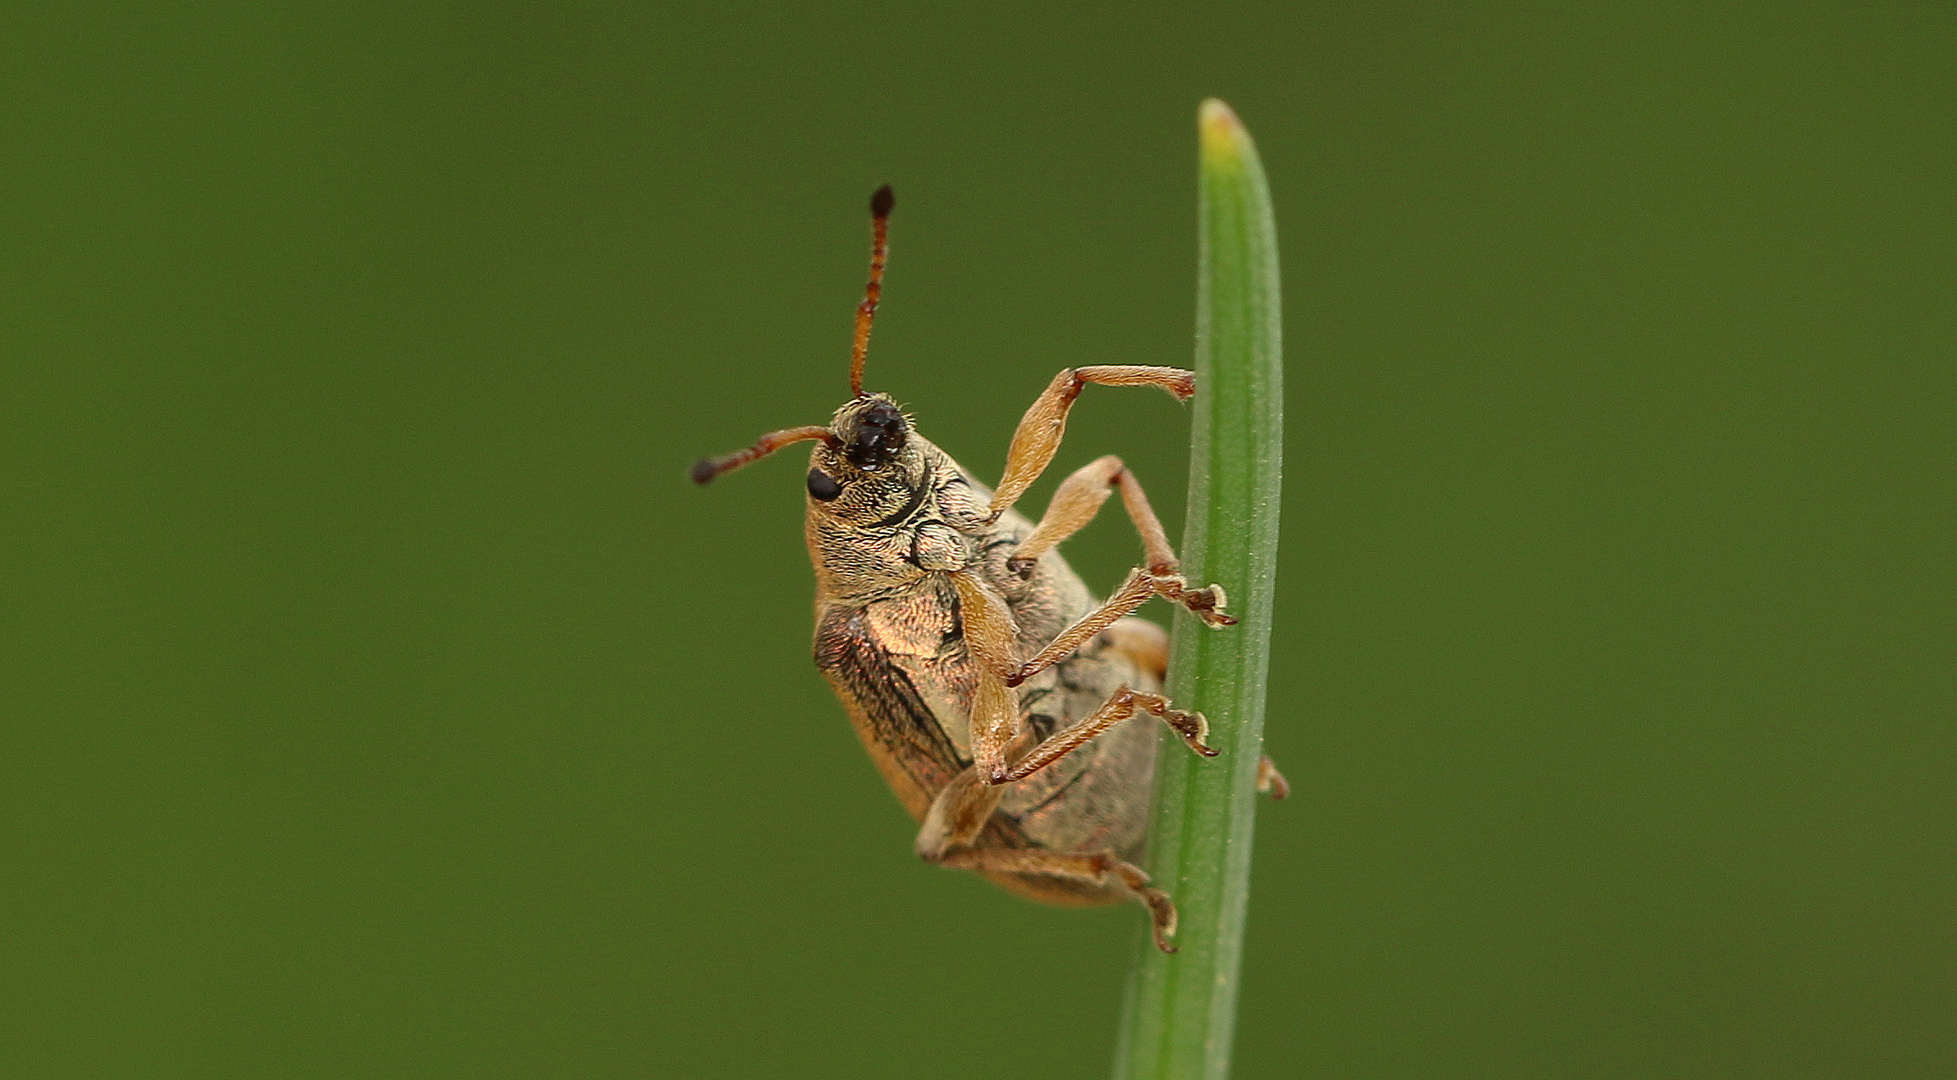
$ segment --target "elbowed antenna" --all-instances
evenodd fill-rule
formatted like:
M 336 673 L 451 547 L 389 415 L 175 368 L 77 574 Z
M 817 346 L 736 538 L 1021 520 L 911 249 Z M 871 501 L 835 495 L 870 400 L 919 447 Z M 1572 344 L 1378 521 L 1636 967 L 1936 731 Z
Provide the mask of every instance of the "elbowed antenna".
M 888 218 L 894 206 L 894 195 L 890 186 L 886 183 L 874 192 L 870 203 L 873 222 L 873 247 L 869 278 L 865 298 L 859 305 L 856 315 L 851 370 L 851 387 L 853 396 L 860 399 L 865 396 L 862 379 L 870 334 L 881 291 L 883 274 L 887 258 L 887 228 Z

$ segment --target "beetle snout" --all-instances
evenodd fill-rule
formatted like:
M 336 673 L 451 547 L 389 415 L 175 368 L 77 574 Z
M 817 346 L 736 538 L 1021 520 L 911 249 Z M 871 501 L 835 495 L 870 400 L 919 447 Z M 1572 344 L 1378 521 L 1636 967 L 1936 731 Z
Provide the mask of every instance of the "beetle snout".
M 835 422 L 835 430 L 843 445 L 843 454 L 853 466 L 866 471 L 873 471 L 883 466 L 904 450 L 908 438 L 909 423 L 897 405 L 885 395 L 872 395 L 859 407 L 847 407 Z

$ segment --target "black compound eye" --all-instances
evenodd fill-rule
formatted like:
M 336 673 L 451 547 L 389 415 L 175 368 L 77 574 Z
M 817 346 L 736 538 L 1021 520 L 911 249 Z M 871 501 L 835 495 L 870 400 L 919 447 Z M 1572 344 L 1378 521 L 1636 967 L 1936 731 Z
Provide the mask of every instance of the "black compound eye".
M 841 487 L 837 481 L 819 469 L 813 467 L 807 475 L 807 488 L 811 497 L 824 502 L 833 500 L 841 494 Z

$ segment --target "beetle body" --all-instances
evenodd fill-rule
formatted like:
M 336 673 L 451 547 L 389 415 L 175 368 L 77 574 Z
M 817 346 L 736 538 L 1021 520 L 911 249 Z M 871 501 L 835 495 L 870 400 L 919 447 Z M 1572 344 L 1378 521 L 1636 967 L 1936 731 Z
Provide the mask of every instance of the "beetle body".
M 969 708 L 981 672 L 964 638 L 961 602 L 946 572 L 970 569 L 1001 595 L 1013 615 L 1021 652 L 1028 656 L 1100 605 L 1059 553 L 1047 553 L 1024 578 L 1006 562 L 1034 525 L 1015 511 L 986 521 L 991 491 L 937 447 L 913 433 L 914 466 L 886 472 L 887 498 L 877 500 L 871 513 L 899 504 L 873 528 L 838 519 L 836 504 L 808 496 L 807 536 L 817 582 L 815 661 L 843 703 L 867 752 L 913 818 L 922 821 L 944 787 L 973 763 Z M 986 828 L 987 840 L 1012 849 L 1107 851 L 1132 861 L 1142 844 L 1158 739 L 1150 727 L 1124 723 L 1006 791 Z M 1042 740 L 1089 717 L 1120 686 L 1159 691 L 1167 636 L 1153 624 L 1129 617 L 1109 628 L 1069 657 L 1020 685 L 1019 703 L 1027 736 Z M 1126 889 L 1042 874 L 987 873 L 998 884 L 1038 900 L 1070 904 L 1118 902 Z M 836 468 L 825 447 L 812 454 L 812 471 Z
M 918 433 L 893 399 L 862 390 L 863 360 L 881 288 L 890 193 L 886 186 L 871 199 L 875 232 L 870 283 L 857 315 L 850 398 L 827 424 L 770 432 L 749 448 L 695 465 L 692 478 L 701 484 L 795 442 L 811 441 L 805 532 L 816 577 L 814 654 L 877 768 L 920 827 L 915 849 L 925 860 L 973 871 L 1031 899 L 1072 906 L 1137 899 L 1150 910 L 1157 947 L 1172 952 L 1176 908 L 1135 863 L 1143 845 L 1158 742 L 1151 724 L 1126 722 L 1141 715 L 1159 718 L 1194 752 L 1211 757 L 1202 715 L 1175 709 L 1160 692 L 1169 646 L 1163 629 L 1130 614 L 1153 596 L 1183 606 L 1212 628 L 1232 625 L 1220 587 L 1191 588 L 1138 481 L 1117 457 L 1100 457 L 1063 480 L 1037 524 L 1012 508 L 1057 452 L 1073 402 L 1088 384 L 1158 387 L 1185 401 L 1195 390 L 1193 374 L 1178 368 L 1116 365 L 1063 369 L 1036 399 L 1015 430 L 1000 484 L 991 489 Z M 1106 600 L 1097 600 L 1056 550 L 1117 491 L 1142 541 L 1144 560 Z M 1283 796 L 1283 778 L 1260 762 L 1260 787 Z

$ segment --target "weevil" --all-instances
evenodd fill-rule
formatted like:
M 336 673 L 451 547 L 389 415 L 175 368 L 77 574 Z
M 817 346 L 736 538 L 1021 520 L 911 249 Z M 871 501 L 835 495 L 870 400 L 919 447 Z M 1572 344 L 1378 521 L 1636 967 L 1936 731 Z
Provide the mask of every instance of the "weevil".
M 1184 401 L 1195 393 L 1194 372 L 1170 367 L 1111 364 L 1061 370 L 1028 409 L 1011 439 L 1003 477 L 992 489 L 919 434 L 893 397 L 862 388 L 868 343 L 882 291 L 893 192 L 886 184 L 871 197 L 873 239 L 869 281 L 855 318 L 848 399 L 826 424 L 772 431 L 744 450 L 696 463 L 691 476 L 700 485 L 797 442 L 814 442 L 806 480 L 805 534 L 816 578 L 814 656 L 883 777 L 920 826 L 915 852 L 927 861 L 976 872 L 1009 890 L 1042 902 L 1073 906 L 1137 900 L 1149 910 L 1156 947 L 1173 953 L 1177 908 L 1136 863 L 1144 846 L 1158 740 L 1151 725 L 1123 722 L 1142 715 L 1158 718 L 1196 754 L 1215 757 L 1201 713 L 1177 709 L 1160 693 L 1169 653 L 1166 631 L 1131 614 L 1153 596 L 1183 606 L 1211 628 L 1234 626 L 1221 586 L 1191 588 L 1137 478 L 1116 455 L 1098 458 L 1064 480 L 1036 525 L 1013 508 L 1053 459 L 1073 403 L 1087 385 L 1157 387 Z M 1142 541 L 1143 561 L 1104 602 L 1097 600 L 1056 550 L 1117 492 Z M 1285 782 L 1266 757 L 1259 763 L 1258 788 L 1282 799 Z

